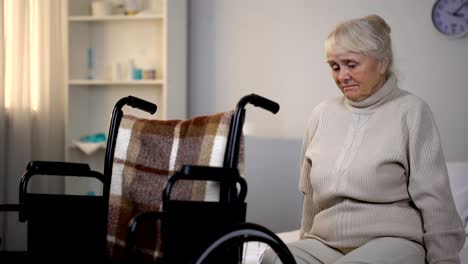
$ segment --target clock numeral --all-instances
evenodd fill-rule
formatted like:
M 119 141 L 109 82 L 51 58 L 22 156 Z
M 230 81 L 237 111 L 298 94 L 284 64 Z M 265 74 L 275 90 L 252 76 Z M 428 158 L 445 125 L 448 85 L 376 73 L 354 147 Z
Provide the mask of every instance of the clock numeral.
M 461 27 L 456 27 L 459 26 L 455 23 L 451 23 L 450 32 L 453 34 L 457 34 L 462 32 L 464 30 L 460 28 L 463 28 Z M 461 24 L 460 26 L 462 26 Z
M 440 27 L 443 27 L 443 21 L 439 19 L 438 18 L 435 22 L 436 25 Z

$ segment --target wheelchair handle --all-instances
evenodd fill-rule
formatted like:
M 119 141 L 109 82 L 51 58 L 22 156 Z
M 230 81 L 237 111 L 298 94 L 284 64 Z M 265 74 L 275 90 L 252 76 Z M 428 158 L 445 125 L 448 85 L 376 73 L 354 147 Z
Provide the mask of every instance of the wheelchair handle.
M 134 108 L 137 108 L 146 112 L 153 114 L 156 112 L 157 108 L 158 107 L 154 104 L 145 100 L 132 96 L 128 96 L 127 98 L 128 100 L 126 104 Z
M 122 108 L 126 105 L 145 111 L 151 114 L 155 113 L 158 107 L 154 104 L 139 98 L 132 96 L 128 96 L 122 98 L 118 100 L 114 107 L 111 118 L 111 122 L 109 128 L 104 164 L 104 173 L 106 180 L 110 182 L 112 171 L 112 165 L 116 144 L 116 140 L 120 124 L 123 114 Z
M 279 111 L 279 104 L 264 97 L 260 96 L 256 94 L 251 94 L 241 98 L 238 103 L 236 108 L 235 113 L 231 121 L 230 130 L 228 136 L 226 150 L 224 158 L 223 166 L 229 168 L 237 168 L 238 165 L 240 146 L 242 132 L 245 116 L 245 106 L 249 103 L 269 111 L 275 114 Z M 231 190 L 225 186 L 221 185 L 221 192 L 227 194 L 221 199 L 226 200 L 230 200 L 234 195 L 234 190 Z
M 225 156 L 223 166 L 231 168 L 237 168 L 238 162 L 238 155 L 240 144 L 240 140 L 245 117 L 245 106 L 249 103 L 253 104 L 253 105 L 264 109 L 276 114 L 280 108 L 279 104 L 264 97 L 260 96 L 256 94 L 251 94 L 241 98 L 238 103 L 236 107 L 235 113 L 231 122 L 231 128 L 228 136 Z
M 262 108 L 271 112 L 275 114 L 279 111 L 280 107 L 278 103 L 256 94 L 252 94 L 245 96 L 239 101 L 238 106 L 243 107 L 247 104 L 250 103 L 255 106 L 258 107 Z

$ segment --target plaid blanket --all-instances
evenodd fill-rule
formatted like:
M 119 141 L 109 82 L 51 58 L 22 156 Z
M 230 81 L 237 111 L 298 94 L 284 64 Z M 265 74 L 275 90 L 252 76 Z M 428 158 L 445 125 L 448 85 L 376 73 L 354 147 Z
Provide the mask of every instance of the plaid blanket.
M 131 220 L 139 211 L 160 211 L 162 203 L 162 193 L 169 177 L 183 165 L 205 165 L 217 167 L 222 167 L 230 124 L 234 111 L 229 111 L 215 114 L 210 116 L 202 116 L 187 120 L 147 120 L 125 115 L 122 119 L 118 133 L 114 157 L 109 206 L 107 244 L 108 254 L 114 259 L 123 259 L 128 225 Z M 181 181 L 173 188 L 171 199 L 206 201 L 212 201 L 219 199 L 219 186 L 213 182 L 191 181 Z M 136 244 L 146 256 L 156 260 L 164 254 L 161 249 L 160 230 L 160 225 L 155 223 L 147 223 L 140 226 L 146 232 L 137 232 Z M 239 155 L 239 171 L 243 171 L 244 156 L 243 144 L 241 144 Z

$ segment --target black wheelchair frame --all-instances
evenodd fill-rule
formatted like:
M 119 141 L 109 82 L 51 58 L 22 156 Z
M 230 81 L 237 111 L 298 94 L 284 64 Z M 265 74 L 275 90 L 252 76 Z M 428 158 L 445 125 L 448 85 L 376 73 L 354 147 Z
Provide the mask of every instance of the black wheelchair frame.
M 250 241 L 258 241 L 266 243 L 276 252 L 284 264 L 295 264 L 294 258 L 282 240 L 268 229 L 257 224 L 245 222 L 246 214 L 246 206 L 247 184 L 244 178 L 240 176 L 237 167 L 246 104 L 251 104 L 274 113 L 278 112 L 279 104 L 256 94 L 250 94 L 242 98 L 238 103 L 230 126 L 223 167 L 193 166 L 184 165 L 177 173 L 170 177 L 163 193 L 163 204 L 161 212 L 141 212 L 135 216 L 129 224 L 126 244 L 127 262 L 134 263 L 142 260 L 134 246 L 134 239 L 140 223 L 144 221 L 161 221 L 162 231 L 161 235 L 165 242 L 163 263 L 239 263 L 242 257 L 242 243 Z M 79 262 L 88 261 L 111 262 L 106 255 L 107 216 L 114 154 L 118 131 L 123 114 L 122 108 L 127 105 L 152 114 L 156 113 L 157 105 L 129 95 L 119 100 L 115 105 L 112 113 L 104 162 L 104 173 L 92 171 L 88 164 L 44 161 L 30 161 L 20 182 L 19 195 L 19 204 L 8 204 L 0 205 L 0 211 L 17 211 L 19 222 L 27 222 L 27 252 L 0 252 L 0 260 L 4 263 L 11 261 L 40 262 L 45 261 L 52 262 L 56 261 Z M 31 178 L 37 175 L 72 176 L 95 178 L 103 184 L 102 196 L 92 196 L 57 194 L 37 194 L 28 192 L 28 184 Z M 182 180 L 217 181 L 220 185 L 220 202 L 183 201 L 171 200 L 171 191 L 175 183 Z M 191 224 L 187 225 L 188 216 Z

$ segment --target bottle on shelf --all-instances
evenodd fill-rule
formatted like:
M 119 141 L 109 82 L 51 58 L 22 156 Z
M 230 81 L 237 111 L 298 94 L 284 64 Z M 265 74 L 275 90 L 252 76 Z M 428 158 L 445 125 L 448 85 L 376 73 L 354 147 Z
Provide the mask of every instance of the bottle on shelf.
M 134 80 L 134 76 L 135 66 L 134 61 L 135 60 L 131 59 L 128 61 L 127 70 L 127 80 Z
M 92 80 L 95 79 L 94 72 L 94 58 L 93 50 L 92 48 L 88 48 L 87 51 L 87 78 L 88 80 Z
M 122 71 L 121 63 L 119 62 L 114 62 L 113 66 L 112 67 L 112 80 L 114 81 L 118 81 L 122 80 L 122 79 L 121 75 Z

